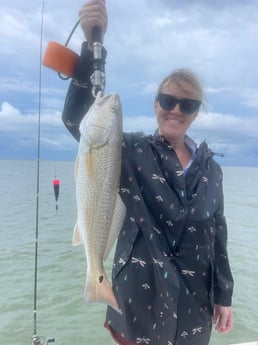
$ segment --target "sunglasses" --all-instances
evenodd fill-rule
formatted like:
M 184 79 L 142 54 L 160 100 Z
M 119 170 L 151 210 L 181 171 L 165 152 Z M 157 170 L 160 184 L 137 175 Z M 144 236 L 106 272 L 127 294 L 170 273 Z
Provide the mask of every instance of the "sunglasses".
M 179 99 L 174 96 L 166 94 L 161 93 L 157 95 L 157 100 L 162 108 L 167 111 L 173 110 L 176 106 L 178 103 L 179 105 L 180 111 L 184 114 L 190 115 L 198 110 L 201 104 L 201 101 L 192 99 L 184 98 L 186 99 Z

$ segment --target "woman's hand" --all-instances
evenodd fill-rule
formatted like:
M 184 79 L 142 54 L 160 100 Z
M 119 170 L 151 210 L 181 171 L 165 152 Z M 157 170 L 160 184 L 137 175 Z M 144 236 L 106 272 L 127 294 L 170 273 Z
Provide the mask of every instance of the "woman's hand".
M 99 27 L 101 31 L 101 39 L 103 44 L 104 35 L 106 31 L 108 21 L 106 8 L 105 4 L 105 0 L 90 0 L 83 6 L 79 13 L 80 21 L 83 32 L 85 37 L 88 42 L 89 46 L 89 48 L 92 48 L 92 32 L 94 27 Z
M 214 308 L 213 322 L 215 326 L 215 329 L 220 333 L 227 333 L 232 329 L 233 323 L 233 315 L 232 308 L 230 307 L 218 305 L 215 305 Z

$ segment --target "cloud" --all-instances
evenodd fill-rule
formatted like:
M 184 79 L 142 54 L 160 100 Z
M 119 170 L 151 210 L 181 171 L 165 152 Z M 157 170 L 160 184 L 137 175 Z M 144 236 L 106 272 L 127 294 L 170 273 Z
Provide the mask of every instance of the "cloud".
M 34 94 L 38 92 L 38 86 L 34 83 L 33 83 L 29 80 L 21 79 L 19 80 L 15 78 L 11 78 L 5 77 L 7 78 L 0 78 L 0 91 L 3 92 L 9 93 L 11 92 L 15 92 L 20 91 L 18 92 L 29 94 L 34 93 Z
M 211 112 L 207 113 L 200 113 L 196 120 L 193 124 L 193 128 L 198 131 L 207 131 L 211 132 L 220 133 L 221 136 L 223 133 L 227 133 L 231 137 L 233 136 L 238 138 L 240 134 L 243 137 L 247 137 L 258 138 L 258 117 L 254 118 L 255 117 L 246 116 L 238 117 L 231 114 L 226 114 L 214 113 Z
M 245 164 L 249 165 L 258 164 L 257 146 L 258 140 L 258 117 L 254 117 L 246 115 L 239 117 L 230 114 L 210 113 L 200 113 L 189 131 L 190 135 L 199 143 L 204 140 L 206 140 L 214 152 L 224 153 L 226 161 L 230 161 L 237 165 Z
M 16 108 L 6 102 L 2 103 L 2 108 L 0 112 L 0 121 L 2 125 L 1 126 L 1 132 L 11 133 L 24 131 L 26 129 L 27 131 L 28 126 L 35 125 L 36 121 L 36 117 L 31 115 L 23 116 L 22 116 L 20 111 Z
M 1 125 L 0 132 L 1 142 L 5 142 L 5 148 L 12 152 L 13 146 L 14 146 L 15 151 L 23 151 L 25 147 L 36 152 L 38 138 L 39 114 L 35 113 L 31 114 L 22 114 L 20 110 L 5 101 L 2 105 L 0 112 L 0 121 Z M 52 151 L 55 150 L 68 151 L 74 149 L 75 144 L 66 130 L 62 122 L 60 112 L 54 113 L 44 113 L 40 114 L 40 139 L 43 150 L 48 150 Z
M 105 46 L 108 52 L 106 66 L 107 90 L 117 91 L 122 98 L 125 111 L 124 127 L 130 130 L 143 130 L 152 132 L 156 126 L 152 108 L 153 98 L 160 80 L 176 67 L 190 68 L 200 77 L 207 95 L 208 110 L 207 114 L 201 114 L 191 130 L 196 139 L 208 138 L 209 142 L 233 152 L 233 148 L 237 148 L 236 152 L 253 151 L 253 147 L 257 146 L 258 72 L 257 68 L 258 50 L 257 42 L 258 32 L 257 16 L 258 8 L 258 0 L 251 0 L 247 2 L 219 0 L 215 2 L 202 0 L 191 1 L 159 0 L 127 0 L 126 5 L 120 0 L 106 1 L 109 18 L 109 25 L 105 38 Z M 0 100 L 1 108 L 0 145 L 8 146 L 8 140 L 14 140 L 18 148 L 25 143 L 28 147 L 36 142 L 37 127 L 40 38 L 42 2 L 34 2 L 11 0 L 2 4 L 0 11 L 1 18 L 0 27 L 1 44 L 0 67 Z M 74 150 L 76 144 L 63 126 L 60 118 L 68 83 L 61 81 L 52 70 L 42 67 L 42 141 L 48 149 L 59 144 L 60 149 Z M 68 0 L 44 1 L 43 54 L 48 41 L 53 40 L 63 44 L 78 19 L 78 13 L 83 2 L 75 3 Z M 79 53 L 83 34 L 79 27 L 74 34 L 69 46 Z
M 110 25 L 112 30 L 112 36 L 107 36 L 107 44 L 118 59 L 123 55 L 121 63 L 126 59 L 137 58 L 143 70 L 148 70 L 149 74 L 155 77 L 163 73 L 167 73 L 168 69 L 182 65 L 191 65 L 194 69 L 202 74 L 208 72 L 209 76 L 217 77 L 213 79 L 214 85 L 226 80 L 234 82 L 241 72 L 240 68 L 236 74 L 237 66 L 241 67 L 246 64 L 246 56 L 250 62 L 254 62 L 254 56 L 258 57 L 255 45 L 257 30 L 255 9 L 254 5 L 246 5 L 233 4 L 218 11 L 202 2 L 192 2 L 187 6 L 175 6 L 175 2 L 162 2 L 162 7 L 158 1 L 155 7 L 147 7 L 145 2 L 141 1 L 134 5 L 130 0 L 127 6 L 117 4 L 122 15 L 118 16 L 111 11 Z M 121 18 L 128 18 L 128 22 L 121 25 Z M 217 73 L 219 68 L 223 68 L 223 72 Z M 234 70 L 231 65 L 233 57 Z
M 241 97 L 243 104 L 247 105 L 249 107 L 253 108 L 258 109 L 258 88 L 256 89 L 246 88 L 248 89 L 243 90 L 241 94 Z M 258 113 L 257 114 L 258 116 Z

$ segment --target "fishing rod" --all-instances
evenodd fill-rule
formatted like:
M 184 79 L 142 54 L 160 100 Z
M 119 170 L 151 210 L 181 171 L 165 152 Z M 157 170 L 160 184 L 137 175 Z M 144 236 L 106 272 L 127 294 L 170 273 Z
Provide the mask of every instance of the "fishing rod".
M 36 213 L 35 236 L 35 251 L 34 260 L 35 258 L 34 265 L 34 298 L 33 319 L 33 323 L 34 327 L 33 328 L 32 345 L 43 345 L 45 339 L 42 337 L 37 335 L 37 284 L 38 262 L 38 246 L 39 224 L 39 206 L 40 168 L 40 161 L 41 127 L 41 107 L 42 71 L 41 65 L 42 53 L 43 29 L 44 13 L 45 1 L 43 0 L 42 3 L 41 19 L 40 42 L 40 53 L 39 76 L 39 84 L 38 89 L 39 87 L 38 110 L 38 117 L 37 150 L 37 167 L 36 172 L 37 170 L 36 185 Z M 55 338 L 47 339 L 47 344 L 55 342 Z
M 43 0 L 42 3 L 40 37 L 40 54 L 39 77 L 38 119 L 37 146 L 37 165 L 36 172 L 37 170 L 36 185 L 36 212 L 35 233 L 34 278 L 34 294 L 33 317 L 33 328 L 32 345 L 43 345 L 45 341 L 44 337 L 37 335 L 37 285 L 38 263 L 38 250 L 39 228 L 39 206 L 40 176 L 41 128 L 41 106 L 42 84 L 42 64 L 54 69 L 58 72 L 59 77 L 64 80 L 69 79 L 72 75 L 75 65 L 79 58 L 76 53 L 67 48 L 67 46 L 74 32 L 81 21 L 77 21 L 68 37 L 64 47 L 54 42 L 49 42 L 43 61 L 42 58 L 43 24 L 44 24 L 44 13 L 45 1 Z M 105 81 L 103 51 L 101 41 L 101 31 L 99 27 L 95 27 L 92 32 L 93 44 L 93 71 L 90 79 L 93 87 L 92 90 L 93 96 L 96 97 L 97 93 L 104 91 Z M 65 60 L 65 56 L 67 53 L 68 59 L 67 66 L 62 65 L 61 61 Z M 54 343 L 56 338 L 48 338 L 46 344 Z M 53 184 L 59 187 L 59 180 L 55 179 Z M 56 203 L 57 201 L 59 191 L 55 188 Z M 63 71 L 66 77 L 61 76 Z
M 93 87 L 92 89 L 92 93 L 95 98 L 99 92 L 103 93 L 104 92 L 105 84 L 104 63 L 103 56 L 103 47 L 101 41 L 101 30 L 98 26 L 94 27 L 92 32 L 93 50 L 93 72 L 90 78 Z

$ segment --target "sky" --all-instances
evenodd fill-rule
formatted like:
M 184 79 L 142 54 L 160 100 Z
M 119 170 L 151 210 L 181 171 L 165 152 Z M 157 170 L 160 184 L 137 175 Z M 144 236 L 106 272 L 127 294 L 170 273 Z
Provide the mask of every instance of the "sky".
M 123 107 L 124 131 L 143 131 L 150 134 L 156 129 L 156 121 L 153 109 L 153 100 L 160 81 L 175 68 L 188 68 L 197 74 L 204 88 L 206 102 L 188 133 L 198 144 L 205 140 L 214 152 L 224 153 L 224 158 L 218 158 L 219 164 L 227 166 L 258 166 L 258 0 L 193 0 L 106 0 L 109 22 L 104 44 L 108 54 L 106 62 L 106 93 L 113 91 L 120 95 Z M 75 0 L 51 0 L 47 1 L 9 0 L 0 5 L 0 44 L 1 48 L 0 61 L 0 159 L 37 159 L 38 138 L 40 138 L 40 160 L 75 160 L 78 144 L 68 132 L 62 123 L 61 116 L 67 89 L 70 82 L 61 80 L 53 70 L 41 65 L 41 59 L 45 52 L 49 40 L 64 44 L 78 18 L 78 13 L 85 1 Z M 84 38 L 79 26 L 71 39 L 69 47 L 79 54 L 81 44 Z M 42 53 L 40 55 L 42 7 L 43 15 Z

